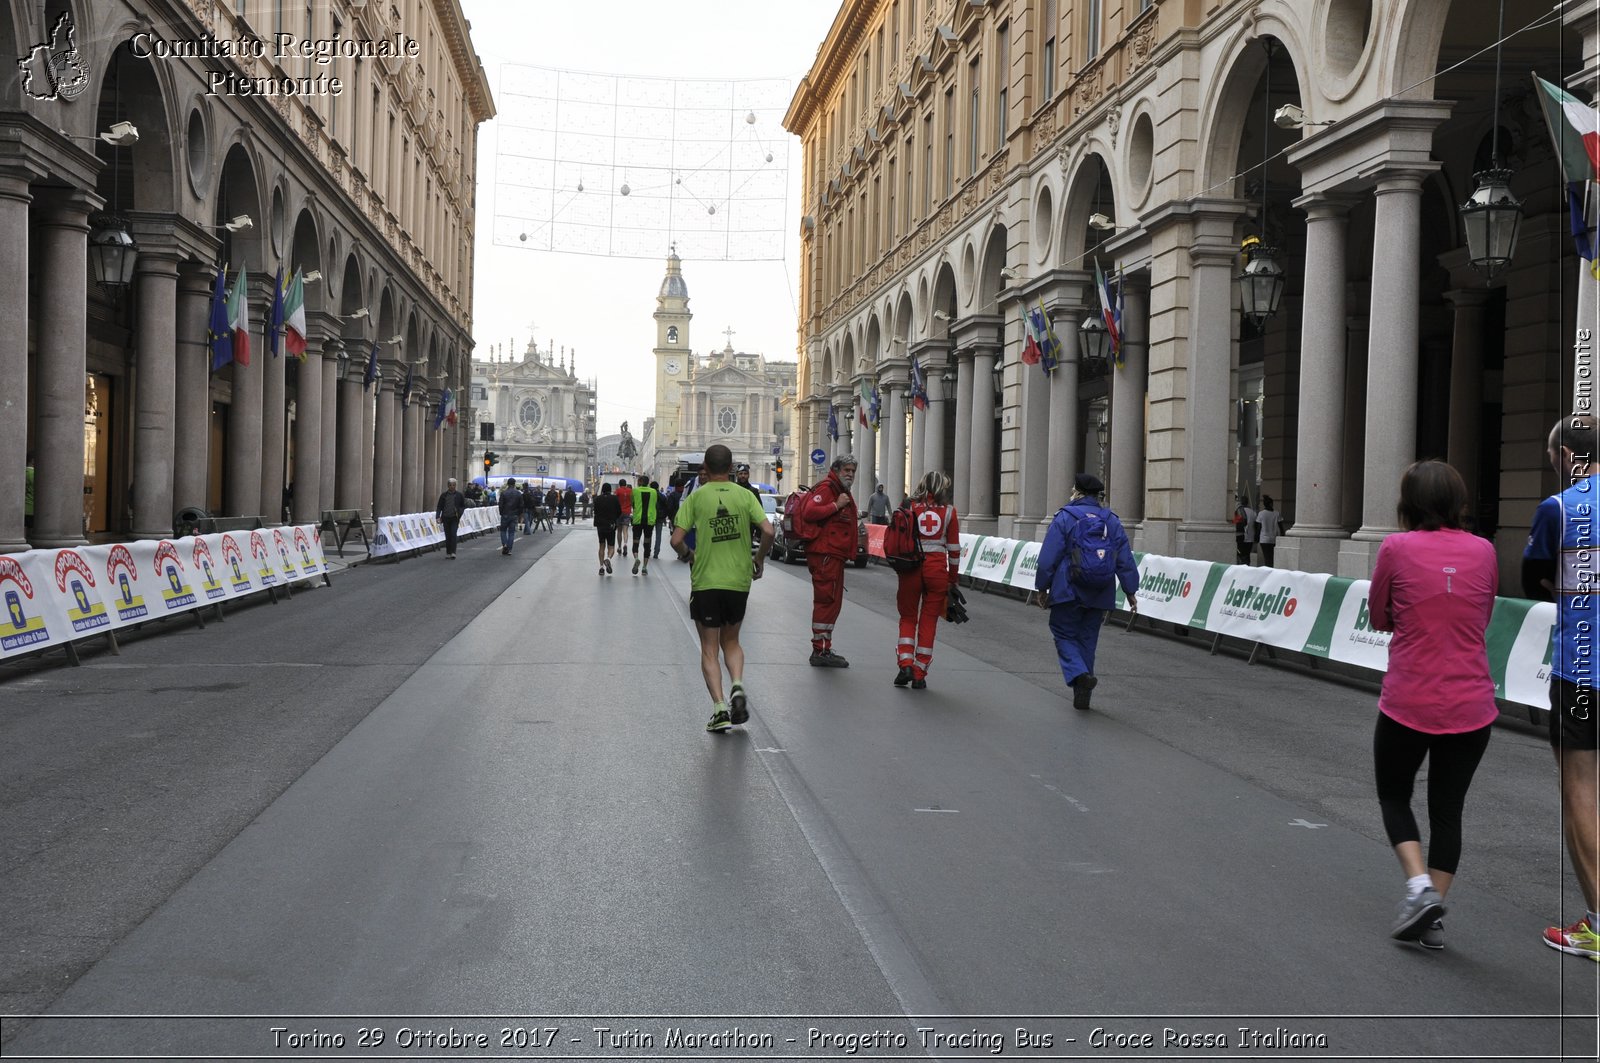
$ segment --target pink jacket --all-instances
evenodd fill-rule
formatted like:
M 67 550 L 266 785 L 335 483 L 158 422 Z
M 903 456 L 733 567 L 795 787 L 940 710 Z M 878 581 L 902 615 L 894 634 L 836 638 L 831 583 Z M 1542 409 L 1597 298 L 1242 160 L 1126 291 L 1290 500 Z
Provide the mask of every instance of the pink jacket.
M 1437 734 L 1466 732 L 1484 727 L 1496 718 L 1495 689 L 1489 670 L 1485 639 L 1498 585 L 1498 562 L 1491 542 L 1460 530 L 1405 532 L 1391 535 L 1382 542 L 1372 577 L 1369 599 L 1370 622 L 1375 629 L 1393 632 L 1379 706 L 1380 711 L 1413 730 Z

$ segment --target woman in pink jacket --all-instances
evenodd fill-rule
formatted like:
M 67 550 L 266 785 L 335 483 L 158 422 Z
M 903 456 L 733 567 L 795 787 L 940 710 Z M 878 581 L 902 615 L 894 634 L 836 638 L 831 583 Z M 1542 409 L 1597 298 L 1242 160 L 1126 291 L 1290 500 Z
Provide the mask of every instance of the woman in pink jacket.
M 1441 461 L 1414 463 L 1402 476 L 1398 512 L 1403 531 L 1383 540 L 1372 576 L 1369 603 L 1372 627 L 1393 632 L 1374 739 L 1376 785 L 1385 828 L 1407 879 L 1407 892 L 1390 931 L 1394 938 L 1441 950 L 1443 902 L 1460 862 L 1462 810 L 1473 775 L 1485 751 L 1498 710 L 1484 641 L 1497 589 L 1497 560 L 1492 544 L 1460 528 L 1468 492 L 1458 472 Z M 1430 760 L 1427 797 L 1431 845 L 1425 865 L 1419 831 L 1410 807 L 1414 780 L 1425 756 Z

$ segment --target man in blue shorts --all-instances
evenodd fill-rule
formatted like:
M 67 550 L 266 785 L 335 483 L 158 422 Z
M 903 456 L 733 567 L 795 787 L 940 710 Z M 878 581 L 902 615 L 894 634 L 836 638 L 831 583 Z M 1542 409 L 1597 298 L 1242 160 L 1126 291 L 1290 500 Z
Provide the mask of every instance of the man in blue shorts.
M 1586 903 L 1585 917 L 1567 926 L 1554 925 L 1544 930 L 1544 943 L 1558 951 L 1600 961 L 1600 889 L 1596 868 L 1600 858 L 1600 788 L 1597 784 L 1597 716 L 1600 712 L 1600 654 L 1594 641 L 1600 637 L 1600 540 L 1594 523 L 1600 518 L 1600 476 L 1596 475 L 1597 424 L 1591 415 L 1571 415 L 1558 421 L 1548 437 L 1547 454 L 1565 490 L 1544 500 L 1536 509 L 1523 562 L 1524 592 L 1528 597 L 1556 601 L 1557 617 L 1552 637 L 1550 692 L 1550 740 L 1558 762 L 1564 840 Z
M 709 447 L 705 453 L 702 486 L 681 503 L 670 545 L 679 558 L 691 562 L 691 592 L 689 610 L 700 638 L 702 673 L 714 708 L 705 730 L 718 734 L 749 720 L 748 699 L 742 680 L 744 654 L 738 638 L 752 581 L 762 577 L 765 558 L 773 543 L 774 531 L 756 495 L 731 482 L 732 454 L 728 447 L 719 444 Z M 760 528 L 761 542 L 752 563 L 749 546 L 752 527 Z M 731 701 L 724 702 L 722 672 L 725 662 L 731 681 Z M 697 547 L 691 551 L 685 545 L 690 531 L 695 532 Z

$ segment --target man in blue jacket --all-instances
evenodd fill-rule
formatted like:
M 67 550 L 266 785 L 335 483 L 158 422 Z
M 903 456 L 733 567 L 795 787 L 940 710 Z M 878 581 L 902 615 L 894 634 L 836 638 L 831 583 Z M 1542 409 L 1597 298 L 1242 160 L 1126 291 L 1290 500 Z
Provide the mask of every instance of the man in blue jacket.
M 1120 581 L 1130 610 L 1136 613 L 1139 576 L 1129 541 L 1118 517 L 1099 502 L 1104 484 L 1092 474 L 1079 473 L 1070 501 L 1058 511 L 1047 533 L 1039 555 L 1035 583 L 1050 611 L 1049 627 L 1054 638 L 1064 679 L 1074 692 L 1074 709 L 1088 710 L 1097 679 L 1093 673 L 1098 636 L 1106 613 L 1115 607 L 1115 587 Z

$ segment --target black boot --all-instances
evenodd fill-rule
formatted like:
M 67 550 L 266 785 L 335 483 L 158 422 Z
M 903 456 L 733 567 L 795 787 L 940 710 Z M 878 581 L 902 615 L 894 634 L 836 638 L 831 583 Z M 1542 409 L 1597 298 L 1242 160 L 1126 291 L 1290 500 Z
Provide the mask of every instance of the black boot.
M 895 687 L 905 687 L 913 680 L 913 674 L 911 668 L 907 666 L 901 666 L 894 680 Z

